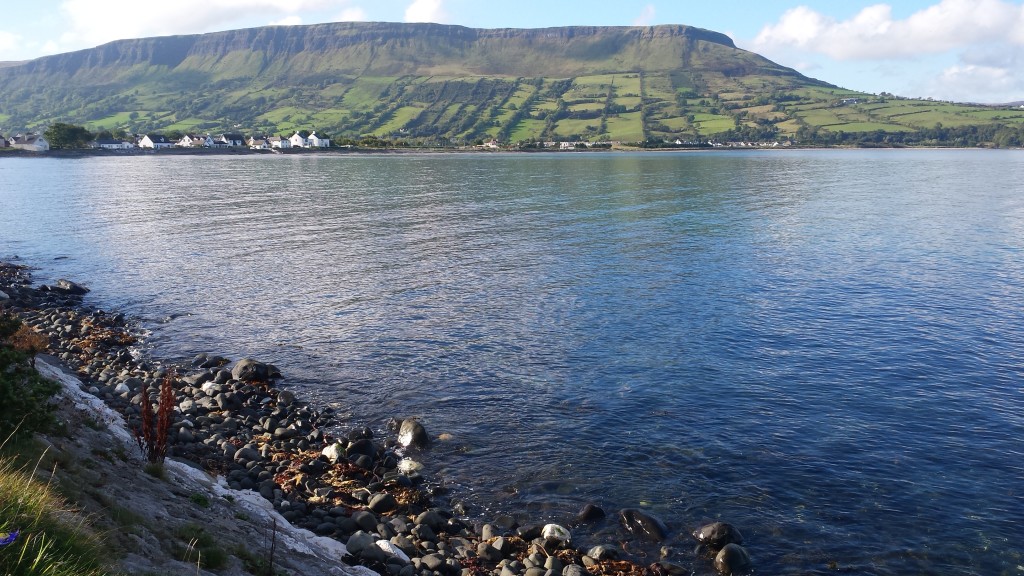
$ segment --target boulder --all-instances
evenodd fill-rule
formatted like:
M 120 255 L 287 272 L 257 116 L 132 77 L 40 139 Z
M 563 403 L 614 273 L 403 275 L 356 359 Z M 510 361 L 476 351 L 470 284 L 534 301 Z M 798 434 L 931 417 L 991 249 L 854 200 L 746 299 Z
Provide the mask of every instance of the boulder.
M 346 447 L 339 442 L 334 442 L 326 447 L 321 451 L 321 455 L 327 459 L 332 464 L 336 464 L 345 457 Z
M 268 381 L 270 377 L 270 367 L 269 365 L 250 358 L 245 358 L 238 361 L 232 369 L 232 377 L 237 380 L 246 381 Z
M 598 506 L 588 503 L 581 509 L 576 518 L 577 522 L 583 524 L 595 522 L 606 517 L 606 514 L 604 510 Z
M 730 543 L 739 544 L 743 544 L 743 538 L 739 530 L 734 527 L 730 524 L 723 522 L 717 522 L 700 527 L 692 533 L 693 537 L 701 544 L 705 546 L 713 552 L 717 552 Z
M 89 292 L 89 289 L 82 286 L 74 282 L 64 279 L 59 279 L 52 288 L 70 295 L 83 295 Z
M 548 524 L 543 527 L 541 534 L 542 538 L 547 542 L 555 543 L 560 546 L 567 546 L 571 539 L 571 534 L 569 530 L 564 527 L 557 524 Z
M 727 575 L 731 575 L 744 572 L 749 570 L 751 563 L 750 558 L 744 548 L 737 544 L 733 543 L 727 544 L 719 551 L 714 560 L 714 567 L 720 574 Z
M 416 419 L 407 419 L 402 421 L 399 430 L 398 437 L 398 441 L 402 446 L 409 447 L 423 448 L 427 446 L 429 438 L 425 429 Z
M 661 520 L 645 512 L 635 509 L 622 509 L 619 514 L 621 522 L 624 528 L 631 533 L 652 541 L 657 542 L 664 540 L 667 534 L 667 528 Z

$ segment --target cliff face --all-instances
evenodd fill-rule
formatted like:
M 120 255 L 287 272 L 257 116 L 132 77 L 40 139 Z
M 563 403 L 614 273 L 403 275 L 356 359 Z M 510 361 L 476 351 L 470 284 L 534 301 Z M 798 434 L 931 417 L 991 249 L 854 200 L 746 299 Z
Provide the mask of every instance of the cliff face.
M 55 121 L 86 124 L 92 129 L 222 131 L 239 129 L 274 133 L 316 126 L 336 134 L 417 137 L 459 142 L 487 137 L 527 139 L 571 135 L 635 140 L 663 134 L 674 139 L 704 129 L 698 113 L 714 111 L 715 103 L 698 109 L 686 103 L 685 95 L 717 98 L 717 94 L 797 88 L 817 82 L 750 52 L 738 49 L 726 35 L 683 25 L 643 27 L 568 27 L 537 29 L 477 29 L 439 24 L 333 23 L 303 26 L 274 26 L 203 34 L 115 41 L 98 47 L 0 67 L 0 133 L 44 127 Z
M 334 23 L 305 26 L 275 26 L 204 34 L 115 41 L 98 47 L 14 64 L 0 71 L 0 79 L 17 83 L 20 77 L 58 75 L 65 78 L 88 77 L 98 69 L 137 69 L 141 66 L 180 71 L 191 69 L 229 73 L 234 61 L 226 57 L 236 52 L 259 55 L 263 71 L 292 60 L 318 59 L 317 69 L 345 74 L 382 73 L 418 74 L 424 70 L 444 69 L 476 74 L 541 77 L 568 74 L 673 69 L 684 65 L 683 57 L 706 44 L 706 49 L 741 52 L 725 34 L 681 25 L 645 27 L 571 27 L 536 29 L 478 29 L 436 24 L 360 23 Z M 764 59 L 762 65 L 775 66 Z

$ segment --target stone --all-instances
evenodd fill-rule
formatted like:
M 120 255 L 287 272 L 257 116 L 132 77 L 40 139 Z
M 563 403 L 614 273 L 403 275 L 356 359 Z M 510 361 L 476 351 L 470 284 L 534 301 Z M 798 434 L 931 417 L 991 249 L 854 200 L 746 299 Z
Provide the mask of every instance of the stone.
M 368 504 L 369 509 L 378 514 L 389 512 L 397 508 L 398 504 L 397 500 L 391 494 L 385 493 L 377 493 L 370 497 Z
M 244 358 L 236 363 L 231 372 L 234 379 L 244 381 L 268 381 L 270 376 L 270 367 L 266 364 L 250 358 Z
M 352 512 L 351 519 L 362 529 L 368 532 L 375 530 L 378 523 L 377 517 L 371 512 L 363 510 Z
M 490 563 L 496 563 L 502 560 L 502 554 L 495 548 L 486 542 L 482 542 L 478 544 L 476 552 L 478 557 L 484 561 Z
M 90 290 L 74 282 L 64 279 L 59 279 L 52 288 L 70 295 L 83 295 L 89 292 Z
M 649 514 L 636 509 L 622 509 L 619 514 L 621 523 L 626 530 L 634 534 L 655 542 L 659 542 L 665 539 L 667 534 L 667 528 L 661 520 Z
M 577 516 L 577 523 L 593 523 L 606 517 L 606 514 L 604 510 L 598 506 L 588 503 L 580 511 Z
M 326 447 L 321 451 L 321 455 L 327 459 L 332 464 L 336 464 L 345 457 L 345 446 L 338 442 L 334 442 Z
M 750 557 L 743 547 L 734 543 L 729 543 L 722 548 L 715 557 L 714 562 L 715 569 L 721 574 L 726 575 L 730 575 L 743 572 L 749 569 L 751 564 Z
M 619 558 L 620 551 L 616 547 L 608 545 L 596 545 L 587 552 L 587 556 L 599 561 L 606 560 L 615 560 Z
M 447 526 L 447 522 L 445 518 L 440 515 L 436 510 L 426 510 L 415 518 L 415 525 L 424 524 L 428 526 L 436 532 L 441 531 Z
M 547 542 L 552 543 L 556 543 L 560 546 L 567 546 L 571 540 L 571 534 L 568 529 L 560 525 L 551 523 L 544 526 L 541 533 L 542 538 Z
M 429 554 L 422 557 L 421 560 L 422 564 L 428 569 L 432 571 L 438 571 L 445 563 L 445 559 L 443 555 L 439 554 Z
M 416 419 L 404 419 L 399 428 L 398 439 L 398 443 L 405 447 L 423 448 L 427 446 L 429 438 L 425 429 Z
M 739 544 L 743 544 L 743 538 L 739 530 L 730 524 L 725 522 L 716 522 L 700 527 L 692 533 L 693 537 L 701 544 L 705 546 L 713 552 L 717 552 L 730 543 Z
M 374 545 L 374 539 L 372 535 L 361 530 L 352 534 L 345 545 L 349 553 L 353 555 L 358 555 L 365 549 Z
M 568 564 L 563 568 L 562 572 L 562 576 L 588 576 L 588 572 L 581 566 L 577 564 Z
M 385 540 L 376 540 L 376 545 L 386 553 L 401 560 L 404 563 L 410 563 L 410 557 L 397 545 L 392 542 Z
M 285 390 L 286 391 L 281 391 L 278 395 L 278 404 L 281 406 L 289 406 L 295 402 L 296 398 L 295 394 L 293 392 Z

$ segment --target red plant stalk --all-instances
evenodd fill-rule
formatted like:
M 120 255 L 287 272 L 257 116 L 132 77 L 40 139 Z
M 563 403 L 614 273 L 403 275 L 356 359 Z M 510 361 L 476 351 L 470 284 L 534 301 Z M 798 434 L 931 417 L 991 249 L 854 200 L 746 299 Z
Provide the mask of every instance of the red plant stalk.
M 159 398 L 157 419 L 156 442 L 156 451 L 161 462 L 166 455 L 168 450 L 168 436 L 171 424 L 173 414 L 174 402 L 173 381 L 176 375 L 174 369 L 168 371 L 161 383 Z
M 133 435 L 143 454 L 147 461 L 153 463 L 157 462 L 153 448 L 153 413 L 152 406 L 149 399 L 149 385 L 144 380 L 141 390 L 141 416 L 142 420 L 140 428 L 133 430 Z

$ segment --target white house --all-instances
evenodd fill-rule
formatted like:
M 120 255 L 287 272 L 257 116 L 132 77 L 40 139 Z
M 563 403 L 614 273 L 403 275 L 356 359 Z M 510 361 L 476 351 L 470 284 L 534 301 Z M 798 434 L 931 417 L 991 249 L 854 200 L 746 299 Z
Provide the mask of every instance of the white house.
M 250 137 L 248 141 L 248 148 L 255 150 L 266 150 L 270 148 L 270 145 L 267 139 L 262 138 L 258 139 L 254 137 Z
M 212 143 L 212 139 L 209 135 L 205 136 L 201 136 L 193 134 L 185 134 L 179 141 L 175 143 L 176 146 L 188 148 L 199 147 L 208 147 Z
M 96 148 L 107 150 L 123 150 L 135 148 L 135 145 L 127 141 L 112 139 L 98 139 L 94 144 L 95 149 Z
M 213 138 L 215 144 L 218 143 L 228 147 L 238 147 L 245 146 L 245 140 L 243 135 L 239 134 L 221 134 Z
M 297 131 L 294 135 L 289 138 L 292 147 L 297 147 L 302 148 L 308 146 L 308 142 L 306 138 L 302 137 Z
M 44 152 L 49 150 L 49 144 L 42 135 L 34 134 L 19 134 L 11 138 L 10 142 L 12 147 L 19 149 L 36 152 Z
M 286 149 L 291 147 L 291 143 L 290 139 L 279 136 L 273 136 L 267 139 L 269 144 L 271 148 L 276 149 Z
M 139 148 L 148 148 L 156 150 L 170 148 L 175 144 L 164 136 L 159 134 L 146 134 L 138 143 Z
M 322 148 L 330 147 L 330 140 L 327 138 L 322 138 L 316 135 L 315 131 L 310 134 L 307 140 L 308 147 L 324 147 Z

